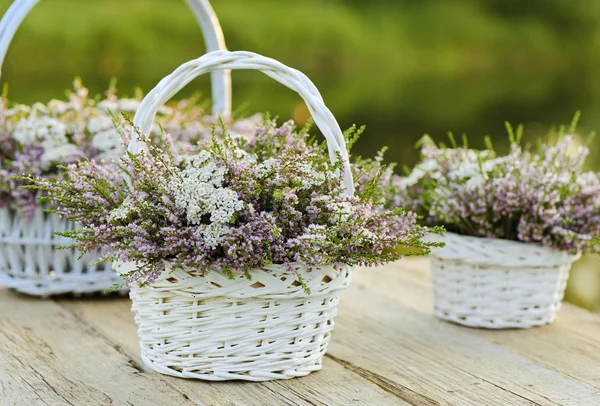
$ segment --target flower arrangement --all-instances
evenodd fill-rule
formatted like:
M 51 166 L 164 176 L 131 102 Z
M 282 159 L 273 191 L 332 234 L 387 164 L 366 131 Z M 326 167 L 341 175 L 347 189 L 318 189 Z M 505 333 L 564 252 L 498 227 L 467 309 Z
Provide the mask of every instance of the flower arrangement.
M 326 265 L 375 265 L 400 258 L 394 248 L 399 245 L 417 248 L 424 254 L 438 244 L 421 240 L 430 230 L 417 224 L 416 214 L 399 209 L 389 210 L 383 207 L 384 192 L 380 186 L 389 180 L 390 172 L 381 163 L 381 157 L 374 160 L 359 160 L 351 167 L 359 180 L 358 195 L 352 197 L 345 194 L 337 174 L 344 163 L 328 164 L 326 146 L 308 134 L 308 128 L 297 130 L 291 120 L 279 127 L 267 117 L 251 136 L 232 135 L 223 128 L 214 131 L 210 139 L 201 139 L 194 152 L 180 153 L 169 143 L 157 147 L 144 134 L 137 134 L 149 146 L 137 155 L 128 154 L 115 164 L 119 171 L 89 160 L 71 164 L 66 167 L 69 179 L 56 181 L 31 175 L 26 179 L 45 192 L 56 207 L 57 213 L 79 223 L 82 228 L 62 233 L 76 241 L 76 247 L 86 252 L 109 246 L 111 251 L 103 259 L 139 264 L 124 277 L 128 283 L 151 284 L 165 269 L 165 263 L 171 268 L 201 269 L 203 273 L 215 271 L 231 277 L 241 272 L 250 278 L 250 270 L 274 264 L 288 264 L 287 269 L 294 274 L 293 264 L 315 267 Z M 350 144 L 358 132 L 353 128 L 345 133 Z
M 93 98 L 79 80 L 75 80 L 73 91 L 68 94 L 68 101 L 52 100 L 47 104 L 37 103 L 32 106 L 16 105 L 9 108 L 7 100 L 3 97 L 0 112 L 0 207 L 8 206 L 17 210 L 27 218 L 31 218 L 37 207 L 38 190 L 19 188 L 23 183 L 14 175 L 31 174 L 48 179 L 63 180 L 62 167 L 80 160 L 95 160 L 99 162 L 121 156 L 125 150 L 122 135 L 126 121 L 120 113 L 134 114 L 139 105 L 140 98 L 117 98 L 114 86 L 109 89 L 104 99 Z M 173 106 L 160 108 L 157 121 L 152 132 L 154 142 L 159 142 L 161 131 L 167 131 L 183 149 L 188 143 L 210 134 L 210 127 L 218 118 L 205 114 L 205 110 L 195 97 L 182 100 Z
M 464 235 L 512 240 L 527 243 L 536 243 L 569 253 L 584 252 L 600 252 L 600 175 L 591 171 L 585 171 L 585 161 L 589 151 L 587 147 L 577 144 L 576 138 L 561 131 L 549 134 L 545 142 L 540 142 L 536 148 L 521 146 L 522 126 L 515 131 L 509 125 L 510 151 L 506 156 L 497 156 L 488 140 L 489 149 L 481 151 L 469 149 L 466 143 L 460 148 L 451 136 L 452 148 L 440 147 L 429 137 L 423 138 L 421 152 L 423 159 L 408 176 L 394 178 L 395 197 L 394 204 L 414 211 L 423 217 L 425 224 L 443 225 L 449 231 Z
M 75 240 L 75 247 L 88 252 L 105 246 L 108 251 L 103 260 L 114 260 L 115 268 L 129 284 L 143 361 L 154 370 L 174 376 L 212 380 L 242 379 L 256 381 L 291 378 L 319 370 L 333 329 L 340 291 L 348 286 L 354 265 L 375 265 L 400 258 L 395 246 L 416 247 L 422 254 L 441 244 L 422 239 L 430 230 L 417 224 L 416 214 L 384 207 L 387 192 L 379 190 L 386 172 L 380 159 L 351 161 L 346 147 L 358 136 L 354 128 L 343 134 L 315 86 L 305 75 L 270 58 L 246 51 L 217 51 L 185 63 L 164 79 L 144 98 L 128 131 L 131 136 L 126 155 L 112 163 L 116 171 L 92 161 L 81 161 L 64 167 L 68 178 L 61 182 L 32 175 L 19 178 L 47 195 L 42 198 L 61 216 L 77 222 L 81 228 L 60 233 Z M 230 69 L 256 69 L 297 92 L 303 99 L 327 142 L 320 142 L 304 129 L 297 130 L 291 121 L 278 126 L 269 119 L 252 128 L 254 133 L 246 137 L 221 125 L 213 129 L 210 139 L 200 139 L 196 147 L 176 148 L 169 140 L 158 146 L 149 138 L 157 109 L 194 78 L 204 73 Z M 352 171 L 358 174 L 360 186 L 355 188 Z
M 422 139 L 422 160 L 406 177 L 396 177 L 392 180 L 394 192 L 393 204 L 419 213 L 424 224 L 444 226 L 449 232 L 437 239 L 446 243 L 446 247 L 433 249 L 431 271 L 434 293 L 434 311 L 438 317 L 468 326 L 491 328 L 524 328 L 551 323 L 561 304 L 571 264 L 583 252 L 600 252 L 600 175 L 585 169 L 588 148 L 578 144 L 574 135 L 576 118 L 568 130 L 552 131 L 535 146 L 522 146 L 523 127 L 515 129 L 508 125 L 510 148 L 507 155 L 498 155 L 486 137 L 487 149 L 482 151 L 469 149 L 466 139 L 460 147 L 450 134 L 451 147 L 437 146 L 429 136 Z
M 19 176 L 29 174 L 59 182 L 66 178 L 65 166 L 80 160 L 94 161 L 98 166 L 109 166 L 103 170 L 115 170 L 110 162 L 123 155 L 125 149 L 123 142 L 128 136 L 126 129 L 127 119 L 121 114 L 133 114 L 139 107 L 141 98 L 118 98 L 113 85 L 103 97 L 91 97 L 87 89 L 77 80 L 66 101 L 54 100 L 45 105 L 38 102 L 31 107 L 20 105 L 10 106 L 5 96 L 0 103 L 0 282 L 3 286 L 36 296 L 69 293 L 84 293 L 102 291 L 122 281 L 112 269 L 109 262 L 97 263 L 99 252 L 90 252 L 84 255 L 74 249 L 58 250 L 69 241 L 55 233 L 73 228 L 73 224 L 55 214 L 43 212 L 46 206 L 38 203 L 38 198 L 44 195 L 43 191 L 21 188 L 25 183 Z M 207 137 L 213 124 L 218 121 L 217 116 L 208 115 L 195 96 L 160 108 L 157 112 L 157 122 L 148 132 L 155 143 L 161 143 L 163 132 L 167 132 L 173 140 L 174 147 L 184 150 L 196 139 Z M 254 117 L 233 123 L 233 127 L 242 133 L 257 122 Z

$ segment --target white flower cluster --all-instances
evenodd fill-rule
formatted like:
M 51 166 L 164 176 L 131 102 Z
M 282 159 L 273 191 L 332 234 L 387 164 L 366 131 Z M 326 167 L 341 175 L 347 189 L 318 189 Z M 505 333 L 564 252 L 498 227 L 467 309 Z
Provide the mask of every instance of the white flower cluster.
M 91 145 L 100 150 L 100 158 L 104 158 L 121 155 L 122 151 L 121 138 L 111 118 L 101 110 L 95 109 L 82 101 L 72 97 L 70 102 L 52 100 L 47 105 L 36 103 L 30 107 L 19 105 L 5 112 L 5 117 L 14 117 L 13 122 L 8 124 L 13 139 L 27 148 L 33 145 L 40 145 L 43 150 L 39 164 L 44 169 L 48 169 L 53 165 L 82 154 L 79 143 L 83 140 L 83 131 L 87 131 L 91 138 Z M 72 110 L 75 111 L 76 117 L 65 114 Z
M 75 144 L 66 143 L 64 144 L 55 146 L 50 148 L 46 147 L 40 159 L 40 162 L 43 168 L 47 169 L 53 164 L 57 163 L 61 163 L 78 153 L 78 148 Z
M 102 115 L 90 117 L 87 124 L 86 129 L 92 136 L 91 144 L 101 152 L 101 157 L 104 158 L 121 155 L 123 152 L 123 147 L 119 131 L 115 127 L 115 125 L 110 117 Z
M 306 163 L 298 167 L 303 178 L 301 188 L 310 188 L 316 186 L 322 185 L 326 179 L 325 174 L 321 171 L 315 170 L 312 163 Z
M 102 110 L 106 111 L 110 111 L 114 113 L 118 111 L 129 113 L 134 113 L 139 107 L 140 101 L 136 99 L 118 99 L 112 98 L 98 102 L 97 107 Z
M 43 168 L 48 168 L 54 163 L 60 163 L 77 152 L 77 147 L 69 142 L 67 136 L 67 129 L 64 123 L 53 117 L 41 116 L 41 117 L 36 114 L 31 114 L 28 116 L 18 121 L 13 130 L 13 136 L 16 141 L 25 145 L 39 142 L 43 148 L 44 151 L 40 159 L 40 163 Z
M 306 241 L 326 243 L 327 241 L 327 230 L 328 232 L 327 226 L 323 225 L 314 224 L 310 224 L 306 229 L 304 233 L 300 235 L 296 239 L 297 241 L 301 241 L 305 240 Z
M 169 186 L 175 197 L 175 204 L 181 209 L 186 210 L 186 215 L 189 222 L 198 226 L 198 232 L 204 239 L 207 246 L 216 247 L 222 240 L 237 212 L 244 208 L 244 204 L 238 197 L 236 192 L 223 186 L 225 169 L 218 166 L 209 160 L 210 153 L 203 151 L 197 155 L 188 158 L 187 167 L 172 177 Z
M 92 138 L 91 143 L 94 147 L 101 151 L 101 155 L 104 157 L 106 155 L 112 156 L 113 155 L 120 155 L 123 151 L 123 147 L 120 133 L 114 128 L 113 128 L 95 134 Z
M 4 116 L 7 117 L 20 116 L 24 114 L 29 114 L 31 110 L 31 107 L 24 105 L 17 105 L 12 108 L 4 110 Z
M 425 159 L 422 163 L 416 166 L 407 177 L 401 178 L 398 184 L 398 186 L 404 189 L 411 187 L 418 183 L 425 175 L 429 174 L 435 178 L 439 176 L 439 166 L 436 160 L 430 159 Z
M 29 144 L 37 141 L 41 141 L 47 145 L 51 146 L 55 146 L 63 144 L 67 142 L 65 125 L 55 118 L 47 117 L 39 117 L 34 114 L 32 114 L 27 117 L 20 120 L 16 124 L 13 132 L 13 136 L 16 141 L 22 144 Z
M 135 203 L 130 197 L 126 197 L 123 201 L 120 206 L 114 209 L 108 214 L 107 218 L 108 222 L 112 222 L 126 219 L 131 214 L 134 207 L 135 207 Z
M 347 201 L 341 201 L 343 202 L 338 202 L 330 204 L 338 214 L 336 220 L 340 223 L 344 223 L 348 221 L 356 212 L 356 208 L 351 202 Z
M 356 212 L 356 207 L 349 201 L 340 201 L 335 199 L 328 195 L 324 195 L 312 199 L 312 203 L 324 202 L 330 212 L 334 213 L 336 214 L 332 214 L 329 220 L 335 224 L 342 224 L 347 222 Z
M 52 99 L 48 104 L 48 108 L 53 114 L 57 115 L 61 115 L 66 113 L 66 112 L 75 108 L 75 106 L 73 103 Z
M 276 158 L 270 158 L 266 160 L 259 164 L 258 170 L 261 175 L 264 175 L 270 172 L 276 162 Z
M 114 127 L 113 121 L 109 117 L 101 115 L 103 116 L 94 116 L 89 118 L 87 125 L 87 129 L 91 134 L 95 134 L 110 129 Z
M 425 155 L 423 161 L 414 168 L 409 175 L 400 179 L 397 185 L 404 190 L 414 186 L 427 176 L 430 179 L 440 182 L 444 182 L 444 179 L 466 184 L 468 188 L 475 189 L 482 185 L 489 174 L 503 162 L 504 158 L 499 158 L 493 159 L 493 154 L 489 151 L 481 151 L 470 149 L 460 148 L 456 149 L 444 148 L 439 148 L 433 144 L 429 144 L 429 140 L 425 139 Z
M 97 107 L 101 110 L 114 113 L 121 112 L 133 114 L 137 111 L 141 103 L 139 99 L 127 98 L 120 99 L 112 98 L 98 102 Z M 169 107 L 165 106 L 161 106 L 158 110 L 158 115 L 164 115 L 173 114 L 173 109 Z

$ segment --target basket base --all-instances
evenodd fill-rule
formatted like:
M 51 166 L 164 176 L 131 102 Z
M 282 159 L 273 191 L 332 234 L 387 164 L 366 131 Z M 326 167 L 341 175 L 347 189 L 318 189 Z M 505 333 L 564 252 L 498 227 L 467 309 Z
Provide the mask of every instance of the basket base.
M 275 371 L 271 368 L 265 369 L 256 368 L 251 365 L 253 361 L 240 362 L 241 366 L 247 363 L 246 370 L 231 372 L 231 368 L 198 370 L 194 372 L 190 372 L 175 364 L 185 365 L 185 361 L 178 361 L 172 366 L 166 366 L 163 360 L 157 361 L 150 358 L 146 352 L 142 351 L 141 357 L 144 364 L 153 370 L 159 373 L 181 378 L 211 381 L 229 381 L 233 380 L 259 382 L 277 380 L 283 380 L 306 376 L 312 372 L 318 371 L 322 369 L 322 360 L 326 350 L 322 350 L 324 351 L 316 357 L 310 357 L 306 359 L 299 358 L 296 366 L 291 368 L 286 364 L 286 368 L 279 371 Z M 279 358 L 292 357 L 292 354 L 270 354 L 275 358 Z M 212 359 L 210 364 L 219 364 L 219 359 Z M 255 363 L 260 364 L 264 364 L 264 360 L 257 358 Z M 227 359 L 222 359 L 228 364 Z
M 476 318 L 471 315 L 468 316 L 452 313 L 446 310 L 434 306 L 434 315 L 439 318 L 459 325 L 473 328 L 492 329 L 523 329 L 541 326 L 549 324 L 553 322 L 559 307 L 540 316 L 531 319 L 527 318 L 520 318 L 516 316 L 512 320 L 508 320 L 512 317 L 505 315 L 498 319 L 487 317 Z

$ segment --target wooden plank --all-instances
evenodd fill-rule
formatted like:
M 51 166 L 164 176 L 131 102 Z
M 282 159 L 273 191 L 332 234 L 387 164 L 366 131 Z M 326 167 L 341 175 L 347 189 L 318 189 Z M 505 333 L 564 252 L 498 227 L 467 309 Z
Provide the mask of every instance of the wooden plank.
M 495 331 L 457 326 L 458 330 L 464 330 L 487 341 L 504 347 L 522 356 L 563 374 L 600 389 L 600 315 L 576 307 L 565 302 L 554 323 L 548 326 L 524 330 L 518 329 Z M 431 314 L 432 296 L 428 268 L 428 261 L 419 259 L 401 262 L 377 269 L 360 271 L 358 282 L 363 288 L 377 293 L 401 302 L 406 306 L 425 314 Z
M 600 405 L 600 390 L 595 386 L 544 366 L 484 337 L 479 330 L 461 327 L 435 319 L 430 313 L 430 299 L 424 289 L 419 289 L 417 280 L 407 286 L 399 283 L 392 276 L 393 266 L 382 269 L 360 270 L 355 275 L 354 285 L 342 298 L 342 308 L 329 352 L 331 356 L 348 363 L 349 368 L 364 371 L 386 380 L 405 394 L 407 400 L 416 399 L 433 404 L 525 404 Z M 588 362 L 587 367 L 594 370 L 596 364 Z M 493 331 L 482 334 L 493 336 Z
M 312 374 L 306 377 L 289 380 L 258 383 L 230 382 L 209 382 L 182 379 L 166 376 L 160 376 L 192 401 L 212 405 L 234 406 L 263 405 L 300 405 L 304 406 L 325 405 L 409 405 L 396 394 L 385 391 L 387 387 L 376 382 L 370 382 L 359 374 L 330 359 L 325 359 L 323 370 Z M 128 299 L 109 299 L 89 301 L 64 299 L 57 302 L 80 320 L 118 346 L 136 363 L 141 363 L 139 356 L 139 348 L 135 326 Z
M 150 372 L 140 363 L 137 337 L 128 299 L 121 298 L 42 301 L 0 292 L 0 405 L 53 405 L 146 404 L 243 405 L 522 405 L 600 405 L 600 316 L 566 305 L 552 326 L 526 330 L 490 331 L 467 328 L 438 320 L 431 315 L 431 293 L 426 261 L 416 260 L 356 272 L 352 286 L 344 295 L 324 370 L 304 378 L 255 384 L 238 382 L 215 383 L 173 378 Z
M 134 405 L 145 406 L 153 404 L 168 405 L 193 405 L 159 378 L 150 374 L 141 374 L 133 362 L 93 330 L 80 323 L 74 316 L 51 301 L 34 299 L 0 290 L 0 402 L 1 406 L 74 405 Z

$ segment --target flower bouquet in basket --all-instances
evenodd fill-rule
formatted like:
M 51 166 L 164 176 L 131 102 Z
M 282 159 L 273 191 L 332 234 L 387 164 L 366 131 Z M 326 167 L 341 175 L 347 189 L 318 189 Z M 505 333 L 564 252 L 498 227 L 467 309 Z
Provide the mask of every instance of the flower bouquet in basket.
M 557 132 L 552 132 L 534 148 L 521 146 L 522 126 L 515 131 L 509 125 L 510 151 L 506 156 L 497 156 L 487 138 L 488 150 L 478 151 L 458 146 L 451 135 L 452 148 L 439 147 L 427 136 L 422 141 L 422 160 L 407 177 L 396 179 L 396 205 L 418 212 L 428 225 L 443 225 L 449 232 L 438 238 L 446 243 L 446 247 L 433 249 L 431 266 L 435 312 L 438 317 L 468 326 L 491 328 L 524 328 L 551 323 L 561 304 L 571 265 L 583 252 L 600 252 L 600 176 L 596 173 L 585 170 L 585 161 L 589 151 L 573 135 L 574 123 L 568 133 L 562 128 Z
M 305 75 L 271 59 L 247 52 L 213 52 L 183 65 L 165 79 L 143 100 L 134 120 L 135 126 L 127 154 L 118 162 L 119 171 L 109 171 L 93 162 L 82 162 L 69 167 L 69 180 L 61 183 L 29 178 L 49 194 L 59 214 L 78 222 L 82 228 L 62 234 L 75 239 L 78 248 L 88 252 L 108 246 L 107 259 L 114 260 L 118 271 L 130 286 L 143 360 L 148 366 L 164 374 L 210 380 L 242 379 L 255 381 L 292 378 L 320 369 L 337 310 L 340 290 L 348 286 L 353 266 L 379 264 L 399 258 L 394 249 L 398 244 L 426 251 L 435 243 L 421 241 L 428 230 L 416 224 L 416 215 L 400 210 L 385 210 L 379 202 L 379 176 L 366 173 L 378 165 L 350 166 L 345 138 L 331 112 L 325 106 L 318 91 Z M 225 132 L 201 143 L 197 151 L 180 154 L 167 146 L 156 146 L 146 137 L 158 108 L 197 75 L 220 69 L 258 69 L 301 95 L 327 142 L 323 143 L 288 123 L 276 128 L 267 121 L 250 137 L 241 137 Z M 354 195 L 352 168 L 358 173 L 364 168 L 362 191 Z
M 109 110 L 118 115 L 120 111 L 133 113 L 139 104 L 137 100 L 116 98 L 113 94 L 101 102 L 89 98 L 85 88 L 78 86 L 68 102 L 54 101 L 47 105 L 39 104 L 9 108 L 5 99 L 0 107 L 0 284 L 27 294 L 43 296 L 55 294 L 103 291 L 119 281 L 108 263 L 97 264 L 98 252 L 88 252 L 83 258 L 73 249 L 58 251 L 57 247 L 65 242 L 53 233 L 70 230 L 73 224 L 52 214 L 44 213 L 35 201 L 39 192 L 18 189 L 20 182 L 13 176 L 28 173 L 57 181 L 63 176 L 63 166 L 81 159 L 101 160 L 121 153 L 121 141 L 114 127 Z M 186 0 L 199 24 L 208 50 L 226 49 L 223 34 L 215 13 L 207 0 Z M 14 0 L 0 20 L 0 67 L 12 40 L 20 24 L 39 0 Z M 191 107 L 189 101 L 184 101 L 185 107 L 178 105 L 174 111 L 158 120 L 169 132 L 177 131 L 184 146 L 186 136 L 197 136 L 199 120 L 193 120 L 193 127 L 179 128 L 181 124 L 192 120 L 184 115 L 194 111 L 203 113 L 202 109 Z M 230 74 L 225 70 L 212 74 L 213 111 L 229 119 L 231 102 Z
M 86 88 L 76 81 L 74 91 L 70 93 L 67 101 L 52 100 L 47 104 L 36 103 L 32 106 L 16 105 L 9 108 L 7 100 L 2 98 L 0 109 L 0 281 L 4 286 L 35 295 L 102 291 L 119 282 L 109 263 L 97 264 L 98 254 L 91 251 L 82 258 L 77 250 L 55 250 L 69 240 L 54 234 L 72 229 L 74 224 L 46 212 L 36 199 L 44 194 L 37 190 L 21 188 L 23 181 L 15 176 L 29 174 L 58 182 L 64 181 L 64 167 L 80 160 L 94 160 L 99 166 L 108 165 L 107 171 L 112 170 L 109 161 L 122 155 L 125 149 L 120 132 L 126 122 L 121 113 L 133 114 L 139 106 L 140 100 L 117 98 L 114 88 L 108 91 L 106 98 L 98 100 L 89 96 Z M 162 129 L 169 132 L 179 145 L 187 145 L 187 139 L 201 137 L 210 127 L 213 118 L 205 114 L 203 108 L 197 104 L 195 98 L 179 101 L 175 108 L 161 107 L 158 123 L 150 133 L 156 140 Z M 195 124 L 191 126 L 183 125 L 193 120 Z

